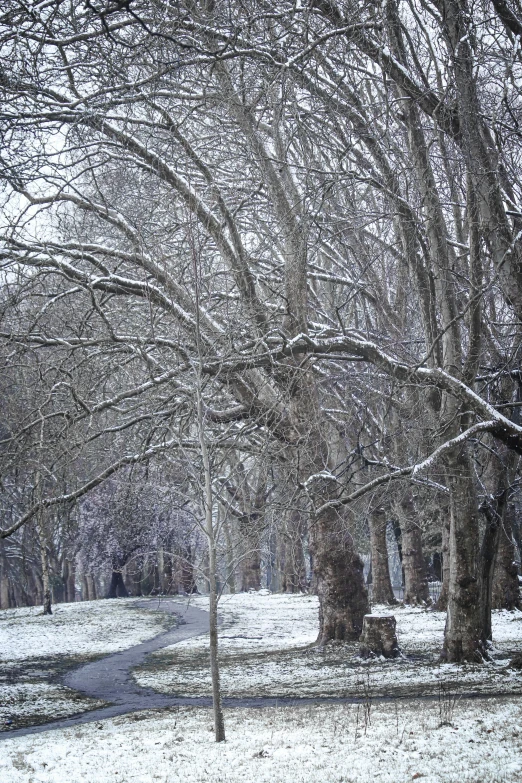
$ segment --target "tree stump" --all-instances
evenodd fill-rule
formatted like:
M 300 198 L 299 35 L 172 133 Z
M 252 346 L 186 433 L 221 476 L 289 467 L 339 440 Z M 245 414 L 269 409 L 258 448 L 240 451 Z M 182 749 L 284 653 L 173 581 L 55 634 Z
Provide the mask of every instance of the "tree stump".
M 363 621 L 363 627 L 362 634 L 360 638 L 360 653 L 363 657 L 380 656 L 387 658 L 394 658 L 400 655 L 400 650 L 398 644 L 396 633 L 396 618 L 392 615 L 379 616 L 375 615 L 365 615 Z

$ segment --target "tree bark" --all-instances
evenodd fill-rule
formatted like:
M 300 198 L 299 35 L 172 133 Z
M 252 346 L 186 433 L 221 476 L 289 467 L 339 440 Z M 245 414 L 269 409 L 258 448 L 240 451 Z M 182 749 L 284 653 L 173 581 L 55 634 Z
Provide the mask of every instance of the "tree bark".
M 314 572 L 320 605 L 320 628 L 317 644 L 323 645 L 332 640 L 357 640 L 361 634 L 364 615 L 369 612 L 368 596 L 363 575 L 363 561 L 355 550 L 353 538 L 349 532 L 343 529 L 342 521 L 334 509 L 328 509 L 321 514 L 312 525 L 312 544 L 314 556 Z
M 278 538 L 279 552 L 280 588 L 282 592 L 291 594 L 306 592 L 306 571 L 303 548 L 303 540 L 305 533 L 303 526 L 302 514 L 297 510 L 288 512 L 285 524 L 279 532 Z
M 90 573 L 85 576 L 85 581 L 87 585 L 88 590 L 89 600 L 95 600 L 98 598 L 98 594 L 97 590 L 96 581 Z
M 449 552 L 451 518 L 449 507 L 448 512 L 443 516 L 442 531 L 442 549 L 441 553 L 442 563 L 442 585 L 440 594 L 435 606 L 437 611 L 447 611 L 450 568 L 450 550 Z
M 192 552 L 190 546 L 186 548 L 184 556 L 181 557 L 181 580 L 183 591 L 189 595 L 194 594 L 198 592 L 194 574 L 194 567 L 192 561 Z
M 397 603 L 393 590 L 390 577 L 386 536 L 387 529 L 386 510 L 379 508 L 370 513 L 368 521 L 370 532 L 371 563 L 372 579 L 372 603 L 387 604 L 392 605 Z
M 487 521 L 482 543 L 480 564 L 481 574 L 480 588 L 481 592 L 481 619 L 482 641 L 485 648 L 488 641 L 492 640 L 492 608 L 504 608 L 503 603 L 509 604 L 505 608 L 515 608 L 519 603 L 518 570 L 514 561 L 514 543 L 512 533 L 512 522 L 510 513 L 509 500 L 513 479 L 516 473 L 517 459 L 504 449 L 497 454 L 498 463 L 495 467 L 495 495 L 487 498 L 481 508 Z
M 483 649 L 481 628 L 482 624 L 481 600 L 478 565 L 479 541 L 478 511 L 470 458 L 466 446 L 462 451 L 451 454 L 447 463 L 447 472 L 450 491 L 450 570 L 447 614 L 444 641 L 443 656 L 448 662 L 481 661 Z
M 5 544 L 2 540 L 0 543 L 0 609 L 6 609 L 10 608 L 9 591 L 8 568 L 8 562 L 5 553 Z
M 498 544 L 499 532 L 503 510 L 503 498 L 497 501 L 494 508 L 485 509 L 486 523 L 481 549 L 480 562 L 480 600 L 481 622 L 481 641 L 485 650 L 486 643 L 492 639 L 492 588 L 495 558 L 495 554 Z
M 418 523 L 418 518 L 413 497 L 410 492 L 406 491 L 399 502 L 400 512 L 400 522 L 402 534 L 402 558 L 405 582 L 404 603 L 413 605 L 426 604 L 430 600 L 426 566 L 423 554 L 421 530 Z
M 365 615 L 363 625 L 363 631 L 360 640 L 360 653 L 362 657 L 378 656 L 382 656 L 386 658 L 394 658 L 400 656 L 400 651 L 396 634 L 396 620 L 394 616 Z
M 492 609 L 522 609 L 520 597 L 519 574 L 516 559 L 517 549 L 513 534 L 512 514 L 513 510 L 508 501 L 505 508 L 503 519 L 498 531 L 497 546 L 492 584 Z
M 76 598 L 76 577 L 75 566 L 73 561 L 66 561 L 68 564 L 68 570 L 66 582 L 66 600 L 69 602 L 75 602 Z
M 40 550 L 40 558 L 42 574 L 42 593 L 43 615 L 52 615 L 51 589 L 50 582 L 49 566 L 47 548 L 47 538 L 43 520 L 42 518 L 43 512 L 40 510 L 37 523 L 39 536 Z
M 121 569 L 117 570 L 113 570 L 111 576 L 111 580 L 109 588 L 107 595 L 107 598 L 128 597 L 129 594 L 125 585 L 122 574 Z
M 227 584 L 231 594 L 236 594 L 235 564 L 234 551 L 231 528 L 229 519 L 227 517 L 226 513 L 221 510 L 224 515 L 223 522 L 223 527 L 226 543 L 226 553 L 227 575 Z

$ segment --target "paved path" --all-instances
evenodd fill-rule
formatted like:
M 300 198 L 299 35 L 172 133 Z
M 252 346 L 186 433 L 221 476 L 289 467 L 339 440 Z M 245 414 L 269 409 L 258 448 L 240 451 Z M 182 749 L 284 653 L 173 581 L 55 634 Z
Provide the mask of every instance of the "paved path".
M 96 721 L 139 710 L 165 707 L 181 703 L 205 706 L 211 703 L 209 699 L 180 699 L 157 693 L 151 689 L 141 688 L 132 679 L 130 670 L 142 663 L 146 655 L 159 649 L 208 632 L 209 615 L 206 611 L 189 606 L 182 602 L 163 598 L 161 600 L 151 599 L 137 603 L 139 607 L 160 610 L 180 618 L 181 623 L 175 627 L 131 648 L 85 665 L 67 674 L 62 683 L 86 696 L 111 702 L 109 706 L 39 725 L 0 733 L 0 740 Z
M 208 632 L 208 612 L 187 605 L 183 602 L 162 598 L 160 602 L 156 598 L 138 603 L 142 608 L 158 609 L 181 618 L 182 624 L 149 640 L 121 652 L 110 655 L 98 661 L 87 664 L 66 675 L 63 682 L 67 686 L 88 696 L 113 703 L 109 706 L 35 726 L 0 732 L 0 740 L 33 734 L 85 724 L 141 710 L 162 708 L 172 706 L 191 706 L 210 707 L 212 702 L 210 697 L 178 697 L 157 693 L 151 689 L 139 687 L 131 677 L 130 670 L 142 663 L 146 655 L 159 649 Z M 335 703 L 351 704 L 364 703 L 365 697 L 279 697 L 223 698 L 223 706 L 240 708 Z M 411 694 L 402 696 L 381 696 L 372 698 L 372 703 L 391 702 L 399 699 L 425 701 L 438 701 L 439 695 L 418 695 Z M 516 698 L 519 694 L 490 693 L 486 694 L 472 692 L 459 694 L 459 699 Z

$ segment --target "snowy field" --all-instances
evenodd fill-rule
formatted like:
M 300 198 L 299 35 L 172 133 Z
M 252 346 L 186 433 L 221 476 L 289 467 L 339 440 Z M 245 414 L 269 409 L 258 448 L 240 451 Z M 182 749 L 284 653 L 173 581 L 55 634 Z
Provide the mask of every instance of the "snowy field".
M 0 780 L 4 783 L 180 783 L 374 783 L 404 783 L 418 779 L 423 783 L 519 783 L 522 777 L 522 704 L 517 701 L 490 700 L 483 702 L 456 702 L 451 725 L 440 726 L 439 705 L 433 702 L 369 705 L 369 721 L 365 722 L 362 708 L 337 705 L 225 711 L 227 742 L 216 746 L 213 740 L 211 713 L 206 709 L 186 708 L 117 718 L 100 723 L 34 736 L 4 740 L 0 757 Z
M 494 662 L 481 667 L 440 665 L 436 661 L 442 640 L 444 614 L 394 606 L 403 659 L 365 663 L 356 657 L 357 645 L 337 644 L 322 652 L 313 647 L 317 632 L 317 599 L 307 596 L 244 594 L 224 597 L 220 603 L 223 688 L 225 695 L 291 696 L 356 694 L 364 700 L 359 705 L 323 704 L 225 710 L 227 743 L 215 745 L 210 710 L 186 707 L 144 712 L 32 736 L 2 738 L 0 758 L 0 783 L 180 783 L 397 783 L 414 780 L 430 783 L 518 783 L 522 778 L 522 697 L 522 676 L 507 666 L 510 656 L 522 648 L 522 612 L 494 613 Z M 28 609 L 0 613 L 0 646 L 4 670 L 45 674 L 49 660 L 70 660 L 117 651 L 157 634 L 171 618 L 133 607 L 133 599 L 58 606 L 55 616 L 46 618 Z M 191 695 L 209 693 L 208 638 L 202 635 L 152 655 L 136 675 L 140 684 Z M 3 682 L 2 703 L 30 703 L 29 715 L 59 717 L 89 706 L 44 681 L 40 682 Z M 471 701 L 459 695 L 470 690 L 513 694 Z M 397 693 L 410 697 L 382 703 L 378 695 Z M 432 700 L 411 699 L 412 692 L 435 694 Z M 208 604 L 206 597 L 195 597 L 190 602 L 204 609 Z M 374 606 L 374 613 L 391 611 Z
M 43 616 L 41 606 L 6 610 L 0 611 L 0 663 L 60 655 L 96 655 L 117 652 L 154 636 L 172 625 L 172 618 L 165 618 L 164 614 L 138 608 L 134 604 L 141 599 L 110 599 L 96 601 L 54 605 L 52 616 Z
M 39 723 L 101 706 L 103 702 L 84 697 L 54 681 L 68 670 L 96 657 L 124 649 L 154 636 L 172 624 L 172 618 L 160 613 L 136 607 L 133 599 L 124 600 L 109 600 L 55 605 L 52 616 L 43 616 L 41 606 L 0 611 L 0 729 Z
M 225 695 L 243 697 L 256 696 L 289 697 L 359 695 L 362 687 L 370 688 L 373 696 L 386 695 L 437 694 L 442 683 L 457 692 L 518 693 L 522 691 L 522 673 L 507 667 L 514 652 L 522 651 L 522 612 L 495 612 L 493 618 L 494 643 L 491 662 L 481 666 L 441 664 L 439 660 L 446 614 L 409 607 L 373 607 L 373 613 L 394 614 L 397 620 L 397 634 L 403 657 L 392 661 L 376 660 L 363 663 L 357 656 L 358 644 L 335 644 L 321 650 L 314 647 L 318 625 L 318 602 L 315 596 L 241 594 L 222 598 L 219 607 L 221 618 L 220 647 L 222 686 Z M 135 674 L 137 683 L 164 693 L 195 696 L 211 694 L 207 637 L 197 637 L 154 653 Z M 190 600 L 198 607 L 208 608 L 208 598 L 200 596 Z

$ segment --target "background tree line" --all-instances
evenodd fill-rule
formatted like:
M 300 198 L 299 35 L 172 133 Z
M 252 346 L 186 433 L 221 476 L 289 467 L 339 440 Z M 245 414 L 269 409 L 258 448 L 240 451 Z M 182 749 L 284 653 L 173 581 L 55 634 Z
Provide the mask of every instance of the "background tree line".
M 393 521 L 404 567 L 406 601 L 428 602 L 426 553 L 442 552 L 442 606 L 448 609 L 443 652 L 448 660 L 477 660 L 487 654 L 492 605 L 517 606 L 518 460 L 522 452 L 520 350 L 522 299 L 520 172 L 520 90 L 522 11 L 517 0 L 469 4 L 461 0 L 229 2 L 35 2 L 30 6 L 10 0 L 1 19 L 0 125 L 3 143 L 2 310 L 1 336 L 6 388 L 2 440 L 3 553 L 36 534 L 41 553 L 64 541 L 69 514 L 85 529 L 85 553 L 97 538 L 125 557 L 128 535 L 139 552 L 167 550 L 162 525 L 177 539 L 173 550 L 181 559 L 192 527 L 204 535 L 205 512 L 216 530 L 218 565 L 235 581 L 234 557 L 243 561 L 242 588 L 259 584 L 260 552 L 275 528 L 280 562 L 294 561 L 290 573 L 279 567 L 282 587 L 301 589 L 309 579 L 321 602 L 319 641 L 358 637 L 368 602 L 361 555 L 371 543 L 373 593 L 393 602 L 385 554 L 387 522 Z

